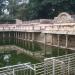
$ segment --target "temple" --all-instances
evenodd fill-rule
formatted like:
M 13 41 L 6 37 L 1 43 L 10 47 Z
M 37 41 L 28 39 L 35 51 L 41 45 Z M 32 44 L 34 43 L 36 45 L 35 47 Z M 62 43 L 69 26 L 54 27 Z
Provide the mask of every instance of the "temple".
M 30 56 L 32 56 L 32 58 L 36 58 L 39 59 L 40 63 L 32 64 L 31 64 L 29 60 L 29 63 L 26 63 L 20 64 L 9 66 L 7 66 L 0 68 L 0 75 L 75 75 L 75 15 L 71 15 L 65 12 L 61 13 L 56 17 L 53 19 L 44 19 L 28 21 L 22 21 L 17 19 L 16 22 L 16 24 L 0 24 L 0 51 L 2 51 L 3 51 L 3 49 L 1 50 L 1 46 L 2 44 L 4 49 L 6 45 L 6 47 L 9 47 L 9 50 L 17 50 L 17 55 L 19 52 L 19 51 L 29 55 Z M 48 53 L 49 54 L 49 58 L 48 59 L 48 55 L 47 57 Z M 58 48 L 54 50 L 53 48 Z M 69 51 L 73 51 L 74 52 L 69 52 Z M 25 57 L 28 58 L 28 57 L 29 56 Z
M 9 44 L 7 45 L 12 44 L 10 45 L 15 44 L 13 45 L 17 44 L 19 45 L 21 44 L 22 46 L 26 45 L 27 42 L 26 41 L 34 42 L 34 41 L 39 43 L 44 44 L 43 49 L 43 51 L 47 52 L 46 51 L 46 45 L 55 47 L 68 49 L 71 50 L 75 50 L 75 15 L 71 15 L 65 12 L 64 12 L 62 13 L 61 13 L 56 17 L 53 19 L 44 19 L 36 20 L 28 21 L 24 21 L 16 20 L 16 24 L 0 24 L 0 42 L 1 46 L 3 44 Z M 30 47 L 30 43 L 28 43 L 29 48 Z M 33 44 L 32 45 L 33 47 Z M 33 49 L 34 51 L 34 48 Z

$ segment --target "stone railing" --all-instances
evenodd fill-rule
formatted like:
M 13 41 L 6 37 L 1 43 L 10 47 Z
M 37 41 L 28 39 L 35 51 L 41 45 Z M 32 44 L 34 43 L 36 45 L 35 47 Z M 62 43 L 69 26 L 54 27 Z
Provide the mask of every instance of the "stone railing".
M 48 32 L 53 31 L 63 31 L 61 32 L 67 31 L 71 32 L 75 31 L 75 23 L 71 23 L 67 24 L 46 24 L 32 25 L 25 25 L 11 24 L 7 24 L 3 25 L 5 24 L 2 25 L 1 23 L 0 27 L 0 31 L 36 31 L 34 32 L 41 31 L 39 32 L 46 31 L 50 31 Z
M 75 31 L 75 24 L 73 25 L 55 25 L 49 26 L 45 26 L 45 30 L 48 31 Z
M 27 25 L 29 26 L 25 25 L 21 25 L 17 26 L 19 25 L 11 26 L 12 25 L 8 26 L 4 25 L 6 26 L 0 26 L 0 31 L 40 31 L 41 30 L 41 26 L 37 26 Z

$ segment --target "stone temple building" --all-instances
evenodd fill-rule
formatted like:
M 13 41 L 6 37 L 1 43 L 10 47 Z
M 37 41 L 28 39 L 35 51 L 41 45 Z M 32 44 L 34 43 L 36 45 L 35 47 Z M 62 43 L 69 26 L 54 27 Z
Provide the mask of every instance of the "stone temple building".
M 46 51 L 46 45 L 50 46 L 51 47 L 53 46 L 54 47 L 67 49 L 71 50 L 75 50 L 75 15 L 71 15 L 65 12 L 64 12 L 62 13 L 61 13 L 56 17 L 53 19 L 43 19 L 37 20 L 27 21 L 23 21 L 23 22 L 19 20 L 16 20 L 16 24 L 0 24 L 0 45 L 19 45 L 17 46 L 21 45 L 24 49 L 24 47 L 27 43 L 28 45 L 31 48 L 29 49 L 33 48 L 34 51 L 33 43 L 31 42 L 37 42 L 43 44 L 43 51 L 47 52 Z M 30 42 L 33 44 L 28 43 Z M 32 44 L 32 47 L 31 46 Z
M 0 69 L 0 75 L 75 75 L 75 53 L 70 53 L 69 55 L 68 51 L 72 51 L 75 52 L 75 15 L 71 15 L 65 12 L 64 12 L 62 13 L 61 13 L 56 17 L 53 19 L 44 19 L 28 21 L 24 21 L 16 20 L 16 24 L 0 24 L 0 45 L 3 45 L 4 48 L 7 47 L 16 49 L 18 51 L 22 51 L 34 57 L 34 58 L 37 57 L 40 59 L 40 58 L 44 58 L 44 60 L 40 63 L 34 64 L 28 63 L 20 64 L 12 66 L 8 66 L 1 68 Z M 55 49 L 55 53 L 53 48 L 56 48 L 58 53 L 57 56 L 59 57 L 53 56 L 48 56 L 51 58 L 46 58 L 46 55 L 48 55 L 48 53 L 52 55 L 56 55 L 56 49 Z M 60 56 L 61 54 L 62 49 L 64 49 L 66 55 Z M 0 50 L 1 52 L 1 48 L 0 46 Z

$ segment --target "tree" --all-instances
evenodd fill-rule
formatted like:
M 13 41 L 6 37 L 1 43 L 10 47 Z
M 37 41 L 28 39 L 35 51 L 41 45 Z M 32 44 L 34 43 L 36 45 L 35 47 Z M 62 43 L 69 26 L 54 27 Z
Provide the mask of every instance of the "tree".
M 42 18 L 48 19 L 48 18 L 54 18 L 54 16 L 56 16 L 57 14 L 55 14 L 55 7 L 54 7 L 57 3 L 62 2 L 63 0 L 57 0 L 56 2 L 55 0 L 30 0 L 30 2 L 29 5 L 26 7 L 27 8 L 27 11 L 25 11 L 25 14 L 26 12 L 28 13 L 26 15 L 24 15 L 24 17 L 26 17 L 27 18 L 27 20 L 33 20 L 33 19 L 42 19 Z M 20 15 L 21 16 L 21 15 Z M 23 15 L 22 16 L 23 16 Z
M 14 17 L 16 12 L 17 7 L 16 9 L 17 4 L 16 6 L 16 0 L 8 0 L 9 4 L 7 7 L 7 8 L 9 11 L 9 15 L 12 17 Z
M 30 2 L 28 4 L 24 3 L 20 5 L 18 5 L 16 4 L 16 0 L 8 0 L 9 2 L 8 8 L 11 16 L 17 18 L 18 18 L 22 20 L 26 20 L 41 19 L 47 19 L 51 18 L 52 19 L 60 13 L 63 12 L 75 13 L 75 8 L 74 10 L 75 4 L 75 0 L 30 0 Z

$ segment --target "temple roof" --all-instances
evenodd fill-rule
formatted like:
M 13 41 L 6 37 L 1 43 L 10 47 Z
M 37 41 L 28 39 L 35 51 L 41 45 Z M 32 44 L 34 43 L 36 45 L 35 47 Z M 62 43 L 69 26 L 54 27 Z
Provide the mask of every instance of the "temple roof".
M 65 12 L 62 12 L 64 13 L 60 13 L 57 17 L 54 18 L 53 22 L 56 23 L 74 23 L 75 21 L 75 15 L 71 15 Z

